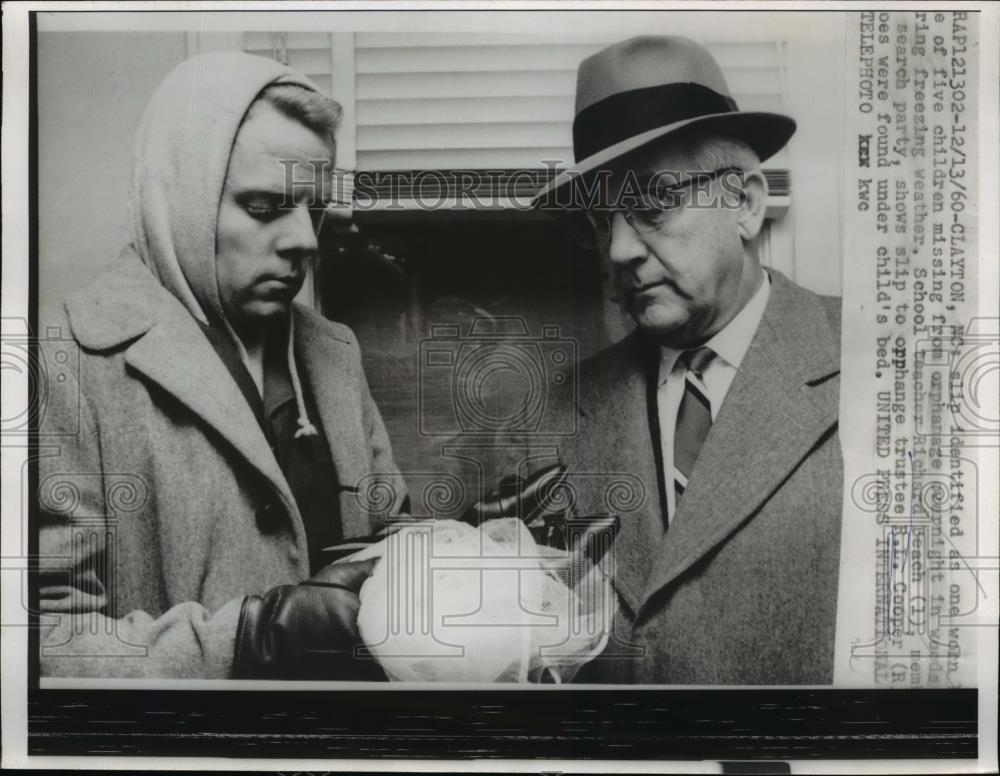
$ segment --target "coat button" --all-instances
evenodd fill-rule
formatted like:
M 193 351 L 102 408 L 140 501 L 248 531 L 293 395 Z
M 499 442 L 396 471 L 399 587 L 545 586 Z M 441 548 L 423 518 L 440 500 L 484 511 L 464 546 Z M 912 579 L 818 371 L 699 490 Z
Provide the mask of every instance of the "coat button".
M 262 533 L 272 533 L 277 530 L 280 517 L 280 512 L 279 505 L 272 500 L 268 500 L 257 508 L 255 516 L 258 528 Z

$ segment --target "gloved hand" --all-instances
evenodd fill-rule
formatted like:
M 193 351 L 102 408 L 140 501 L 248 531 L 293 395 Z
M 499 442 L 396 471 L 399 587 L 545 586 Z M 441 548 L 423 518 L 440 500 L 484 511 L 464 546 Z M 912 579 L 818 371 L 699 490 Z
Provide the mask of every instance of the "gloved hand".
M 304 583 L 276 587 L 262 596 L 248 596 L 244 601 L 236 637 L 232 674 L 235 679 L 296 679 L 373 681 L 386 680 L 376 661 L 367 655 L 357 629 L 357 617 L 360 605 L 358 594 L 363 583 L 371 573 L 377 560 L 330 564 Z M 364 654 L 356 656 L 356 647 Z
M 537 543 L 548 547 L 582 553 L 593 563 L 598 563 L 610 545 L 610 540 L 599 540 L 600 534 L 606 534 L 613 540 L 618 528 L 618 517 L 613 515 L 578 517 L 569 515 L 572 500 L 559 492 L 567 478 L 567 466 L 557 463 L 543 468 L 522 479 L 514 475 L 507 476 L 483 499 L 467 509 L 459 519 L 476 527 L 486 520 L 504 517 L 518 517 L 523 520 Z

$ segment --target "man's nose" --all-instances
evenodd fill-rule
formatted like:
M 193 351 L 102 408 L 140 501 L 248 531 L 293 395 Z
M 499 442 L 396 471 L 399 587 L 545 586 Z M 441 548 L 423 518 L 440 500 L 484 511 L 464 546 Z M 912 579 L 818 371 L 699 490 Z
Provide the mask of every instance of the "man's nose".
M 318 249 L 318 242 L 315 228 L 309 208 L 304 201 L 295 205 L 291 211 L 287 213 L 283 220 L 284 229 L 278 240 L 276 247 L 278 253 L 284 257 L 294 260 L 306 259 L 314 255 Z
M 610 240 L 608 252 L 612 264 L 623 265 L 642 260 L 648 255 L 648 247 L 633 227 L 621 212 L 614 212 L 611 216 L 610 225 Z

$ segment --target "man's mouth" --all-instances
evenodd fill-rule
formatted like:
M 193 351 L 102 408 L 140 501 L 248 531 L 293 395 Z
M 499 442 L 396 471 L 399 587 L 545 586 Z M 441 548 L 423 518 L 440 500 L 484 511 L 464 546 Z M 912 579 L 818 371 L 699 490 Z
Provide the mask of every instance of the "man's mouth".
M 282 296 L 287 295 L 294 296 L 298 291 L 302 283 L 302 278 L 295 276 L 269 276 L 261 279 L 257 284 L 258 289 L 268 295 Z
M 626 293 L 631 297 L 638 297 L 650 291 L 664 286 L 670 289 L 674 294 L 683 298 L 687 298 L 687 295 L 683 293 L 675 283 L 667 278 L 640 284 L 630 284 L 626 286 Z

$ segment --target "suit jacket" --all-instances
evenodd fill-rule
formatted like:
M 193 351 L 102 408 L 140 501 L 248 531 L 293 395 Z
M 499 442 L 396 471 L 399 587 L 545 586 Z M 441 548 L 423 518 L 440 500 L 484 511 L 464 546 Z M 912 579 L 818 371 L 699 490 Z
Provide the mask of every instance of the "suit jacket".
M 229 673 L 237 623 L 244 596 L 308 578 L 309 567 L 304 526 L 291 490 L 246 399 L 194 319 L 135 257 L 115 263 L 93 285 L 70 298 L 65 307 L 39 319 L 51 339 L 41 345 L 50 364 L 60 350 L 70 352 L 73 368 L 60 369 L 63 380 L 50 380 L 39 435 L 43 450 L 39 468 L 40 534 L 40 605 L 46 630 L 40 659 L 43 675 L 227 677 Z M 340 485 L 339 514 L 344 538 L 369 535 L 406 497 L 379 413 L 370 396 L 353 332 L 295 305 L 295 333 L 300 372 L 315 400 L 329 446 L 331 473 Z
M 577 514 L 619 513 L 621 526 L 612 557 L 615 584 L 621 604 L 607 649 L 576 681 L 701 684 L 779 684 L 832 682 L 842 495 L 842 456 L 837 434 L 839 389 L 839 299 L 821 298 L 771 270 L 772 292 L 760 325 L 698 457 L 682 500 L 666 531 L 654 388 L 659 353 L 636 333 L 582 364 L 576 433 L 561 447 L 577 497 Z

